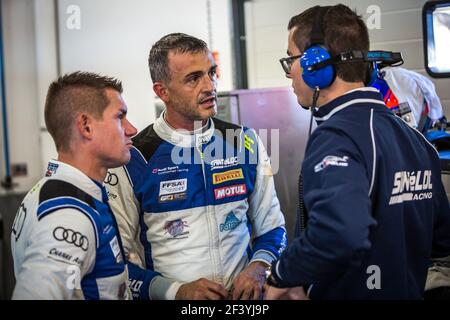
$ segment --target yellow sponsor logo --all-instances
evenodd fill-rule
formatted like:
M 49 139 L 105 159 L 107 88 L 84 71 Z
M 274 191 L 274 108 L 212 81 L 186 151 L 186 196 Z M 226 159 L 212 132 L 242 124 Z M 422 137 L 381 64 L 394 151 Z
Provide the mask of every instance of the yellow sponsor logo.
M 255 145 L 255 141 L 248 136 L 249 135 L 244 135 L 244 147 L 248 150 L 253 154 L 254 153 L 254 149 L 252 147 L 254 143 Z
M 233 169 L 235 170 L 230 170 L 225 172 L 213 174 L 213 184 L 219 184 L 224 182 L 229 181 L 240 179 L 243 179 L 244 177 L 242 169 Z

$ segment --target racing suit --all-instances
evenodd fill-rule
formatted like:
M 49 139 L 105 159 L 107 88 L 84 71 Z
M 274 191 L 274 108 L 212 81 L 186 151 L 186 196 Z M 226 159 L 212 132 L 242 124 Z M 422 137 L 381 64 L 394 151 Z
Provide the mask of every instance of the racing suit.
M 135 264 L 129 263 L 131 288 L 134 297 L 144 299 L 174 299 L 181 284 L 204 278 L 223 284 L 228 290 L 237 275 L 252 261 L 263 261 L 270 264 L 286 246 L 286 234 L 283 215 L 276 195 L 270 161 L 262 143 L 253 130 L 236 126 L 216 119 L 210 119 L 205 127 L 194 132 L 179 132 L 166 123 L 163 113 L 157 120 L 134 138 L 130 162 L 124 167 L 111 170 L 107 182 L 111 206 L 116 216 L 126 252 L 136 254 Z
M 283 287 L 303 286 L 311 299 L 419 299 L 423 297 L 425 283 L 430 257 L 444 257 L 450 254 L 450 213 L 449 204 L 441 180 L 440 166 L 437 152 L 419 132 L 412 128 L 386 108 L 378 91 L 373 88 L 362 88 L 350 91 L 315 110 L 314 115 L 318 127 L 313 133 L 308 143 L 302 168 L 304 201 L 308 217 L 307 227 L 272 267 L 272 274 L 276 285 Z
M 132 298 L 127 283 L 127 271 L 121 241 L 115 220 L 107 201 L 106 189 L 77 169 L 63 162 L 51 161 L 48 166 L 46 177 L 39 181 L 26 196 L 17 213 L 12 229 L 11 242 L 16 283 L 12 299 L 123 299 Z

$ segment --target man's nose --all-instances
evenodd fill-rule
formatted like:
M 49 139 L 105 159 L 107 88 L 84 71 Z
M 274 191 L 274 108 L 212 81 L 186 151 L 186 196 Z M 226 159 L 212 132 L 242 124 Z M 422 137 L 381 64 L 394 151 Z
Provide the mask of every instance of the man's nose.
M 210 92 L 215 91 L 217 83 L 216 84 L 216 79 L 208 75 L 206 76 L 205 76 L 203 81 L 204 83 L 204 91 L 206 91 Z
M 137 134 L 137 130 L 131 123 L 127 118 L 126 120 L 125 133 L 126 135 L 131 137 Z

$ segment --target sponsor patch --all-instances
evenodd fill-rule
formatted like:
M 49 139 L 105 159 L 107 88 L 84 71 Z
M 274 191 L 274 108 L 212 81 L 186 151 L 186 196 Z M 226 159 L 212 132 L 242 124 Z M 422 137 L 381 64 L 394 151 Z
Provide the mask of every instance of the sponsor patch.
M 187 222 L 187 221 L 180 219 L 175 219 L 177 220 L 167 221 L 164 225 L 164 234 L 169 234 L 172 238 L 173 239 L 181 239 L 186 238 L 189 233 L 189 231 L 185 229 L 190 227 L 189 226 Z
M 48 177 L 49 177 L 56 173 L 57 169 L 59 166 L 59 164 L 54 164 L 56 163 L 49 162 L 48 165 L 47 170 L 45 176 Z
M 393 205 L 409 201 L 416 201 L 421 200 L 432 199 L 433 195 L 432 190 L 432 180 L 431 178 L 432 174 L 431 170 L 426 170 L 424 171 L 414 171 L 410 172 L 404 171 L 396 172 L 394 176 L 394 180 L 393 187 L 389 203 L 389 205 Z
M 108 199 L 111 200 L 115 200 L 117 199 L 117 195 L 113 193 L 112 193 L 109 191 L 107 191 Z
M 214 189 L 215 197 L 216 200 L 239 195 L 246 194 L 246 185 L 244 184 L 241 184 L 237 185 L 230 186 Z
M 232 156 L 234 157 L 231 157 L 223 159 L 216 159 L 212 161 L 211 161 L 210 165 L 211 167 L 211 171 L 218 169 L 221 169 L 230 167 L 238 165 L 238 157 L 236 156 Z
M 319 172 L 325 169 L 326 167 L 331 166 L 347 167 L 348 165 L 348 160 L 349 158 L 347 156 L 341 157 L 330 155 L 325 157 L 324 157 L 322 161 L 319 163 L 315 165 L 314 170 L 315 173 Z
M 183 179 L 165 181 L 161 181 L 160 183 L 160 187 L 159 196 L 171 194 L 181 193 L 186 191 L 187 189 L 187 178 Z
M 83 266 L 84 262 L 83 260 L 78 257 L 72 255 L 63 251 L 59 250 L 56 248 L 51 248 L 48 254 L 48 257 L 56 261 L 71 264 L 75 264 L 81 267 Z
M 229 181 L 240 179 L 243 179 L 244 177 L 242 169 L 233 169 L 235 170 L 230 170 L 225 172 L 219 173 L 214 173 L 213 176 L 213 184 L 219 184 L 224 182 Z
M 117 238 L 115 235 L 114 237 L 110 242 L 110 246 L 113 253 L 115 257 L 117 263 L 120 263 L 122 260 L 122 255 L 120 249 L 119 243 Z
M 105 184 L 108 184 L 112 186 L 116 186 L 118 183 L 119 182 L 118 177 L 115 173 L 112 173 L 108 171 L 107 174 L 107 175 L 104 181 Z
M 252 147 L 255 143 L 255 141 L 247 135 L 245 133 L 244 138 L 244 147 L 248 150 L 253 154 L 254 153 L 254 149 Z
M 232 212 L 230 212 L 227 216 L 224 223 L 220 224 L 220 232 L 226 231 L 230 231 L 235 229 L 242 221 L 238 219 L 234 213 Z
M 163 174 L 175 173 L 188 172 L 189 170 L 188 168 L 184 168 L 180 169 L 179 166 L 168 166 L 170 167 L 160 168 L 156 168 L 152 169 L 152 174 L 165 175 Z
M 66 242 L 77 247 L 82 249 L 83 251 L 87 251 L 89 247 L 89 243 L 88 238 L 79 232 L 74 230 L 58 226 L 53 231 L 53 236 L 57 241 Z
M 171 194 L 159 196 L 159 203 L 172 202 L 170 201 L 186 200 L 187 198 L 187 194 L 186 192 L 182 192 L 184 193 Z

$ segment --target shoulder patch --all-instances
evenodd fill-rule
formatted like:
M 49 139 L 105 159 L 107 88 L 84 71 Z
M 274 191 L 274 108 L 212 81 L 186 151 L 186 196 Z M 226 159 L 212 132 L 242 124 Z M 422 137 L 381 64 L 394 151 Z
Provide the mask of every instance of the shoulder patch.
M 40 191 L 39 198 L 39 204 L 46 201 L 54 198 L 63 197 L 70 197 L 75 198 L 86 203 L 90 206 L 94 208 L 95 207 L 94 202 L 91 196 L 80 189 L 74 185 L 64 181 L 60 180 L 49 180 L 45 182 Z
M 242 130 L 243 130 L 247 129 L 238 125 L 220 120 L 216 118 L 213 118 L 214 125 L 216 130 L 217 130 L 221 133 L 224 140 L 233 146 L 235 150 L 239 150 L 242 137 L 241 138 Z M 228 130 L 230 130 L 233 134 L 226 135 Z
M 151 124 L 132 139 L 134 145 L 140 152 L 144 157 L 147 162 L 149 161 L 155 152 L 158 148 L 164 141 L 164 140 L 159 137 L 156 133 L 153 127 L 153 124 Z

